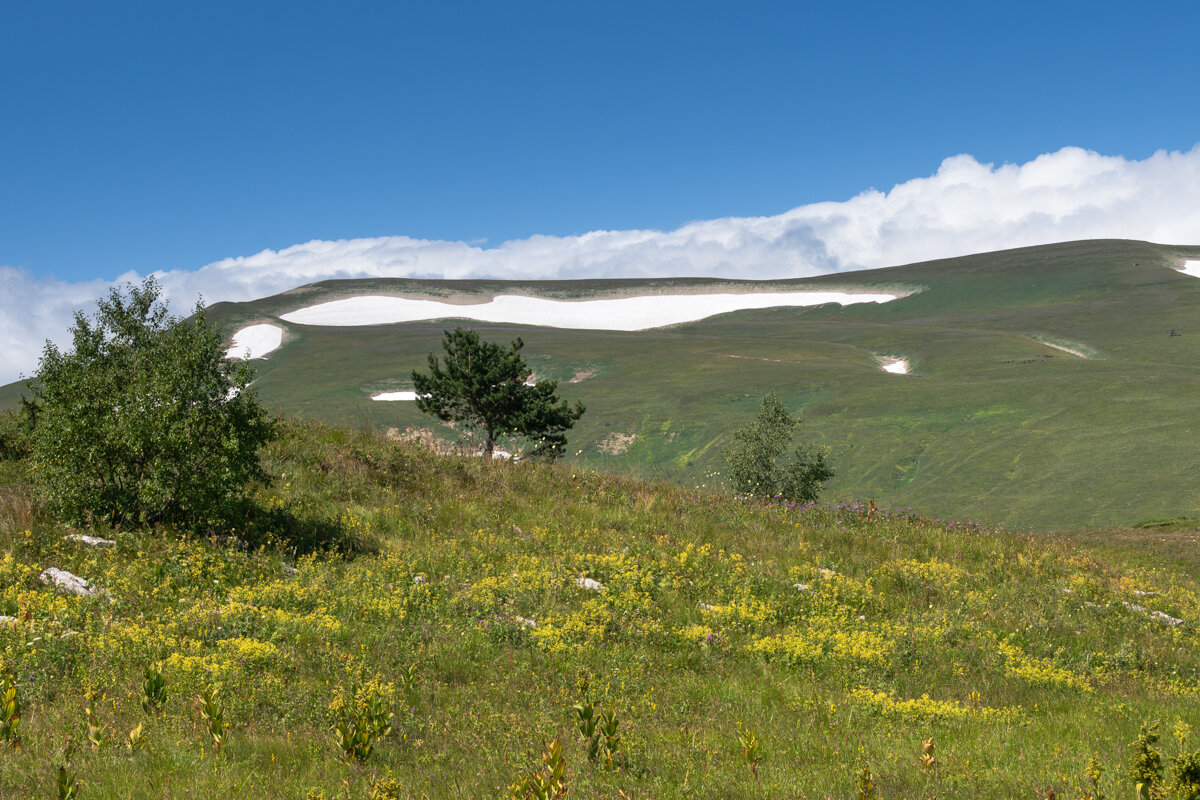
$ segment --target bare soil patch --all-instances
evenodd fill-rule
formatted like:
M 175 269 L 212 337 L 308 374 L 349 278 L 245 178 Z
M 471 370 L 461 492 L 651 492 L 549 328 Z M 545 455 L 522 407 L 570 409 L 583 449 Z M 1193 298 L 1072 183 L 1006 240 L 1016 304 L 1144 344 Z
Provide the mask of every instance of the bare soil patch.
M 638 436 L 634 433 L 627 433 L 611 432 L 600 441 L 597 446 L 600 452 L 610 455 L 620 455 L 627 451 Z

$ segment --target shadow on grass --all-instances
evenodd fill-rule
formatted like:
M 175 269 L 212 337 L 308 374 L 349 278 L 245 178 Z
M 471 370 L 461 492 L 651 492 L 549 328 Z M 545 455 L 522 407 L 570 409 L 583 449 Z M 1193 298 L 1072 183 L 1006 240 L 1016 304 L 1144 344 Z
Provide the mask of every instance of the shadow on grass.
M 300 556 L 315 552 L 333 552 L 349 557 L 377 552 L 378 544 L 373 538 L 353 533 L 338 521 L 315 515 L 300 515 L 286 509 L 267 509 L 255 504 L 248 504 L 236 538 L 251 548 L 266 547 L 283 549 Z

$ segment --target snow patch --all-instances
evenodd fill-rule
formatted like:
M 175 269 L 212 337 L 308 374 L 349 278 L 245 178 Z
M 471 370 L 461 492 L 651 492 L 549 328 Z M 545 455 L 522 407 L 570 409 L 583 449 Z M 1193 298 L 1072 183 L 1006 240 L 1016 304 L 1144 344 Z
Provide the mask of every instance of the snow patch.
M 1047 346 L 1075 356 L 1079 358 L 1089 358 L 1083 351 L 1076 349 L 1044 341 L 1040 342 L 1046 346 Z
M 880 357 L 880 368 L 884 371 L 889 373 L 905 375 L 909 373 L 910 365 L 907 359 L 891 357 Z
M 1056 350 L 1067 353 L 1081 359 L 1094 359 L 1099 355 L 1095 350 L 1083 344 L 1062 340 L 1056 340 L 1048 336 L 1039 334 L 1033 334 L 1028 337 L 1038 343 Z
M 1183 266 L 1179 271 L 1190 276 L 1200 278 L 1200 260 L 1189 260 L 1184 262 Z
M 569 329 L 634 331 L 695 321 L 718 314 L 749 309 L 811 306 L 825 304 L 883 303 L 898 299 L 898 294 L 822 291 L 696 295 L 657 295 L 578 301 L 561 301 L 517 295 L 499 295 L 485 303 L 459 304 L 384 296 L 362 296 L 333 301 L 299 309 L 280 316 L 286 321 L 301 324 L 327 326 L 350 326 L 377 325 L 440 319 L 470 319 L 485 322 L 527 324 Z
M 375 401 L 415 401 L 417 398 L 417 393 L 414 391 L 396 391 L 377 394 L 370 398 Z
M 283 328 L 275 325 L 263 323 L 249 326 L 241 329 L 234 334 L 231 345 L 226 352 L 226 359 L 247 359 L 264 358 L 282 345 Z

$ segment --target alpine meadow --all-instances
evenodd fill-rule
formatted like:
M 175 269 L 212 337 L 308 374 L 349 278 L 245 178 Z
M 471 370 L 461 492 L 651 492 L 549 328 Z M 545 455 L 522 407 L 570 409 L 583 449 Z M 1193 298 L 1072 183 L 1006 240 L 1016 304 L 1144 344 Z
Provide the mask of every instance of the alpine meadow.
M 414 391 L 410 375 L 440 350 L 444 330 L 466 325 L 490 341 L 524 340 L 523 355 L 538 380 L 555 380 L 562 396 L 589 409 L 572 430 L 566 456 L 586 468 L 713 488 L 725 486 L 723 450 L 758 411 L 761 397 L 770 391 L 803 419 L 802 439 L 827 449 L 836 474 L 825 487 L 826 496 L 915 509 L 931 516 L 969 518 L 1018 530 L 1137 524 L 1166 518 L 1200 517 L 1193 477 L 1200 464 L 1200 442 L 1193 421 L 1200 371 L 1200 280 L 1179 271 L 1200 249 L 1123 241 L 1090 241 L 1034 247 L 823 278 L 761 282 L 696 279 L 533 282 L 376 280 L 321 282 L 251 303 L 214 305 L 207 313 L 229 336 L 249 325 L 272 325 L 283 334 L 283 345 L 259 361 L 255 389 L 268 409 L 331 424 L 452 440 L 458 436 L 407 401 L 374 401 L 371 397 Z M 512 294 L 563 301 L 648 296 L 801 291 L 817 289 L 898 294 L 891 302 L 738 311 L 689 323 L 641 331 L 575 330 L 454 319 L 360 326 L 297 324 L 284 319 L 300 309 L 347 298 L 378 296 L 439 300 L 465 306 Z M 0 389 L 0 400 L 15 405 L 19 386 Z M 908 363 L 907 375 L 884 371 L 897 358 Z
M 1199 3 L 891 3 L 209 2 L 4 3 L 0 24 L 0 800 L 1200 800 L 1200 204 Z
M 74 350 L 46 347 L 42 381 L 6 386 L 0 430 L 0 797 L 357 799 L 986 798 L 1200 798 L 1200 542 L 1193 413 L 1200 375 L 1200 280 L 1181 271 L 1200 248 L 1089 240 L 823 278 L 769 282 L 693 280 L 544 282 L 330 281 L 245 304 L 218 304 L 176 321 L 154 304 L 154 283 L 109 295 L 94 323 L 78 316 Z M 507 294 L 553 300 L 818 290 L 891 296 L 890 301 L 744 310 L 647 331 L 575 330 L 452 319 L 362 326 L 288 322 L 299 310 L 354 297 L 437 299 L 470 306 Z M 67 438 L 82 466 L 45 475 L 60 424 L 75 426 L 74 403 L 93 414 L 89 447 L 85 422 Z M 142 490 L 125 472 L 89 474 L 90 464 L 146 464 L 165 442 L 171 459 Z M 194 462 L 219 505 L 207 516 L 169 490 L 189 483 Z M 176 447 L 201 420 L 232 464 Z M 257 325 L 279 329 L 264 358 L 238 359 L 259 345 Z M 160 392 L 159 368 L 189 392 Z M 110 371 L 76 372 L 110 353 Z M 105 513 L 112 496 L 131 511 Z

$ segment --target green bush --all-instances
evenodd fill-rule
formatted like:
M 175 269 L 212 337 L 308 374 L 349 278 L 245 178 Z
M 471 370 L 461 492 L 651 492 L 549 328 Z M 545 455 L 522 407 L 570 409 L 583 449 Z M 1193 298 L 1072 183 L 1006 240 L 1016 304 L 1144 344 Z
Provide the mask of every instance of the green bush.
M 799 444 L 787 458 L 785 454 L 791 444 L 801 420 L 798 415 L 792 415 L 772 391 L 762 398 L 760 413 L 750 425 L 733 433 L 735 443 L 726 450 L 725 459 L 728 468 L 727 477 L 734 490 L 741 494 L 762 497 L 776 497 L 803 502 L 816 501 L 824 483 L 835 474 L 827 460 L 828 450 L 814 448 L 807 444 Z
M 25 412 L 10 411 L 0 412 L 0 461 L 16 461 L 27 457 L 31 451 L 30 428 L 29 416 Z
M 1166 796 L 1163 786 L 1163 762 L 1162 755 L 1158 747 L 1159 736 L 1156 723 L 1142 724 L 1137 740 L 1130 745 L 1133 751 L 1128 774 L 1134 783 L 1138 800 L 1163 800 Z
M 73 348 L 65 353 L 48 342 L 32 385 L 37 421 L 32 430 L 31 472 L 51 511 L 73 523 L 92 518 L 112 523 L 159 524 L 199 530 L 225 524 L 240 510 L 250 481 L 266 479 L 256 452 L 272 435 L 272 426 L 249 387 L 254 372 L 246 362 L 225 360 L 220 333 L 206 321 L 200 304 L 186 321 L 168 316 L 154 279 L 127 288 L 127 296 L 115 288 L 100 302 L 94 321 L 77 312 L 72 330 Z

